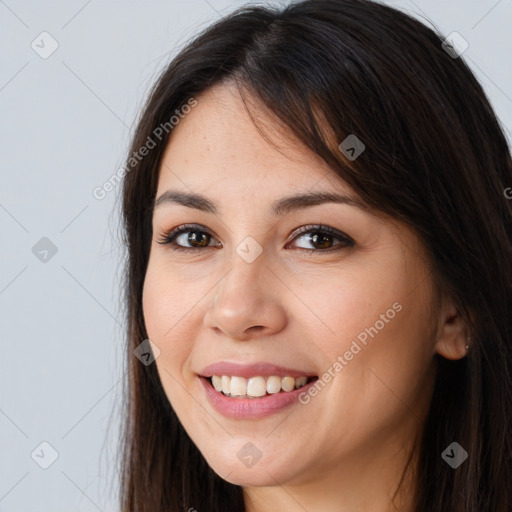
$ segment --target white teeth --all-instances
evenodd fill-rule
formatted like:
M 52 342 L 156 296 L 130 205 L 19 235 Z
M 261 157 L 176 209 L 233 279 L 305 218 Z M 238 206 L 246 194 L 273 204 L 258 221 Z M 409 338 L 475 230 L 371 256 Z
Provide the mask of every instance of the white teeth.
M 216 391 L 221 392 L 227 396 L 241 398 L 256 398 L 265 396 L 267 394 L 273 394 L 281 392 L 289 392 L 304 386 L 308 382 L 308 377 L 304 376 L 296 378 L 289 376 L 282 377 L 276 376 L 270 376 L 266 378 L 262 376 L 255 376 L 248 379 L 237 376 L 221 376 L 213 375 L 211 379 L 212 384 Z
M 221 378 L 222 392 L 225 394 L 230 394 L 230 382 L 231 378 L 228 376 L 222 376 Z
M 212 379 L 212 383 L 216 391 L 222 391 L 222 378 L 218 376 L 213 376 Z
M 295 389 L 295 379 L 291 377 L 284 377 L 282 380 L 281 386 L 283 390 L 283 391 L 287 392 L 291 391 Z
M 266 383 L 263 377 L 258 376 L 249 379 L 247 385 L 247 395 L 255 397 L 260 397 L 266 395 Z
M 269 376 L 267 380 L 267 393 L 272 394 L 277 393 L 281 391 L 281 381 L 282 381 L 281 377 L 275 376 Z
M 230 394 L 233 396 L 244 396 L 247 392 L 247 381 L 244 377 L 232 376 L 230 383 Z

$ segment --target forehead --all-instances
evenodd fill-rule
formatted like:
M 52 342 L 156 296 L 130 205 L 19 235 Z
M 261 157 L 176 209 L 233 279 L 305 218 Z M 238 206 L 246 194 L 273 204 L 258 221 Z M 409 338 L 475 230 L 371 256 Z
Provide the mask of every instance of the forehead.
M 349 188 L 322 160 L 299 141 L 269 112 L 258 102 L 250 101 L 250 116 L 235 85 L 220 85 L 212 88 L 196 98 L 197 104 L 180 122 L 173 130 L 163 156 L 159 177 L 158 193 L 171 186 L 201 186 L 202 190 L 213 186 L 224 189 L 245 188 L 251 191 L 277 187 L 295 191 L 303 191 L 320 185 L 348 194 Z M 271 143 L 258 130 L 251 116 L 255 118 L 257 124 Z

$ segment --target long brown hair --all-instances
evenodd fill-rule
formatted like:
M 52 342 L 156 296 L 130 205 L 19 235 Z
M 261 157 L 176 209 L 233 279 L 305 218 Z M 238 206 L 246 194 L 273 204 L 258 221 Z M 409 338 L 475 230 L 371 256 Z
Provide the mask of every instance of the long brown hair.
M 322 158 L 368 205 L 405 222 L 421 237 L 431 259 L 435 284 L 451 296 L 472 332 L 469 356 L 454 362 L 437 355 L 436 383 L 421 442 L 419 479 L 415 507 L 416 512 L 510 512 L 512 505 L 512 202 L 504 191 L 512 186 L 512 165 L 509 146 L 486 95 L 461 56 L 455 59 L 442 47 L 443 35 L 400 11 L 368 0 L 308 0 L 282 8 L 245 7 L 218 21 L 189 43 L 169 64 L 154 85 L 139 118 L 127 160 L 123 188 L 122 211 L 127 252 L 125 283 L 127 377 L 122 438 L 121 489 L 123 512 L 219 511 L 240 512 L 244 510 L 242 487 L 228 483 L 214 473 L 182 427 L 163 390 L 154 364 L 145 366 L 134 355 L 134 349 L 147 337 L 142 310 L 142 292 L 152 235 L 152 212 L 162 154 L 173 131 L 168 120 L 187 103 L 213 85 L 230 79 L 259 100 L 303 143 Z M 365 143 L 365 152 L 350 163 L 332 143 L 333 134 L 339 143 L 352 133 Z M 461 466 L 453 470 L 440 455 L 455 440 L 470 454 Z M 133 157 L 150 139 L 157 143 L 142 159 Z

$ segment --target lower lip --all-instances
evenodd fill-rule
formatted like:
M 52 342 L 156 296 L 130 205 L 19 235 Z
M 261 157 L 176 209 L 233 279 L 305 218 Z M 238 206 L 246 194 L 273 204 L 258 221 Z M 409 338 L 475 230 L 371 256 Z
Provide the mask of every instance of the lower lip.
M 231 398 L 216 390 L 205 377 L 198 377 L 206 392 L 207 398 L 214 409 L 221 414 L 227 417 L 235 419 L 256 419 L 266 417 L 278 412 L 295 403 L 299 403 L 298 398 L 301 393 L 306 392 L 311 386 L 315 384 L 316 379 L 302 387 L 293 391 L 272 394 L 259 398 L 249 399 Z

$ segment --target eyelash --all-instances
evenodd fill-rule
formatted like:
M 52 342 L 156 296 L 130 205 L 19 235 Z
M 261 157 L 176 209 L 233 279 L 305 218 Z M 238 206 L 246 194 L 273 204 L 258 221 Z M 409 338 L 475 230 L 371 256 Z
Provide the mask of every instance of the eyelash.
M 328 226 L 320 225 L 308 225 L 298 229 L 292 241 L 300 235 L 307 233 L 325 234 L 330 235 L 342 242 L 328 249 L 305 249 L 300 247 L 296 249 L 312 254 L 315 253 L 328 253 L 347 247 L 352 247 L 356 244 L 349 236 Z M 167 233 L 163 233 L 157 243 L 170 246 L 172 250 L 181 251 L 185 253 L 192 253 L 204 249 L 212 248 L 214 246 L 201 247 L 186 247 L 180 246 L 175 243 L 176 238 L 182 234 L 192 231 L 205 234 L 214 237 L 207 230 L 203 230 L 202 226 L 191 224 L 185 224 L 175 228 Z

